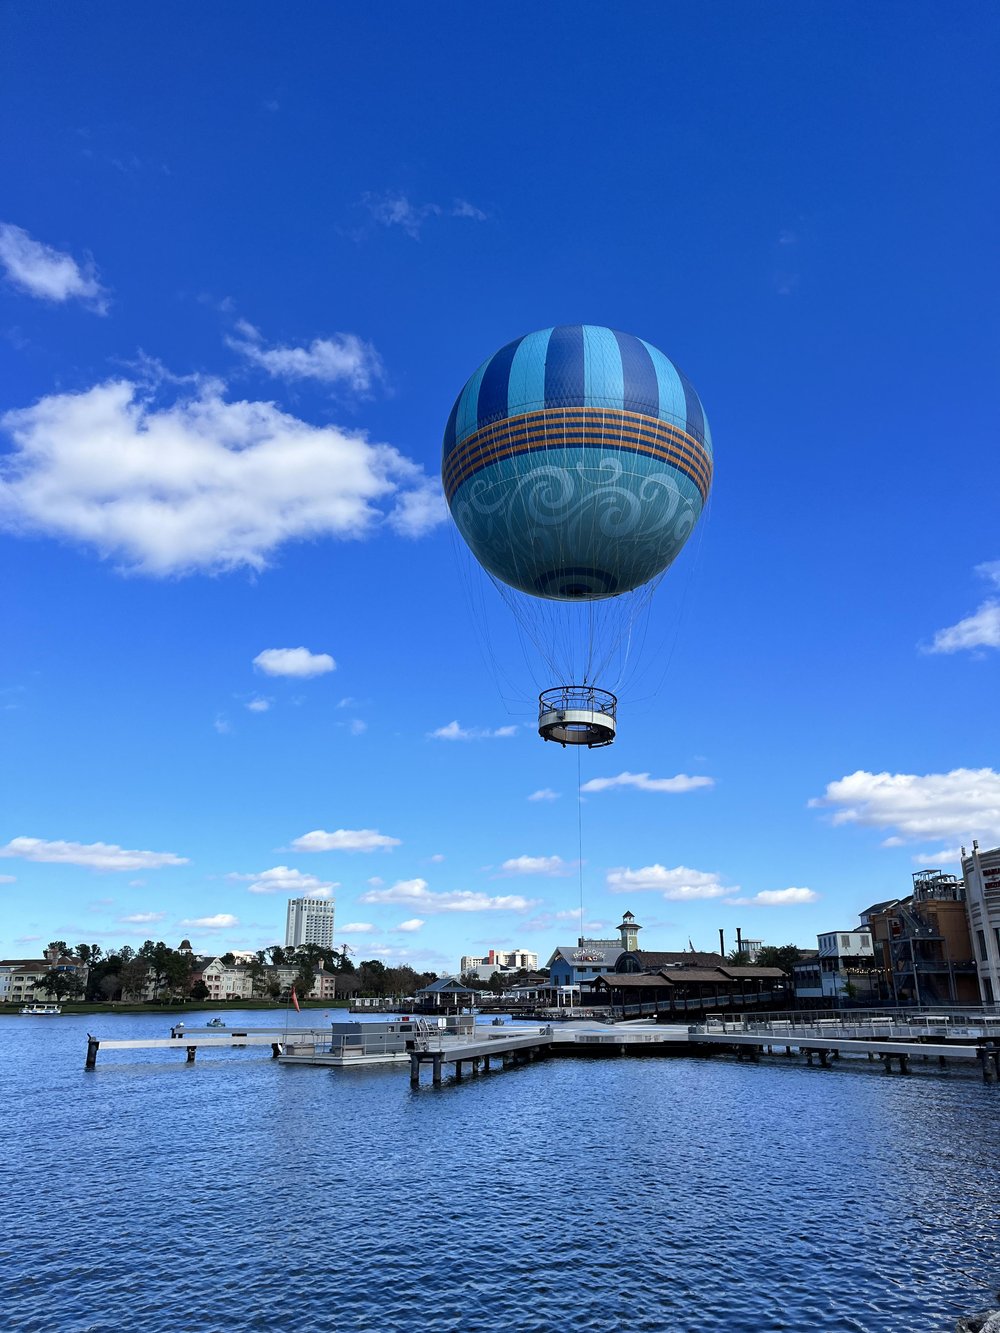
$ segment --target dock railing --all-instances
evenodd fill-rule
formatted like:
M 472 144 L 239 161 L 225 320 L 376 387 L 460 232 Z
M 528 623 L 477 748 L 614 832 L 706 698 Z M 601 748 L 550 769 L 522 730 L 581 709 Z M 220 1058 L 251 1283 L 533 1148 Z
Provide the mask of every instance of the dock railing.
M 826 1036 L 839 1036 L 844 1038 L 913 1040 L 928 1037 L 957 1040 L 1000 1039 L 1000 1006 L 951 1008 L 938 1006 L 931 1010 L 915 1010 L 905 1009 L 786 1011 L 769 1014 L 707 1014 L 702 1021 L 688 1025 L 689 1033 L 723 1034 L 727 1033 L 782 1037 L 820 1038 Z

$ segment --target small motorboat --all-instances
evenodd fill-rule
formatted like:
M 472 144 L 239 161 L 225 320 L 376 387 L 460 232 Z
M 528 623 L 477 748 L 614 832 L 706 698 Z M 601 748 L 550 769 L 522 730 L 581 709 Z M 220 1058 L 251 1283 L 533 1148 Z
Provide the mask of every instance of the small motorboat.
M 226 1023 L 220 1017 L 216 1017 L 208 1022 L 206 1026 L 216 1028 L 222 1028 L 226 1027 Z

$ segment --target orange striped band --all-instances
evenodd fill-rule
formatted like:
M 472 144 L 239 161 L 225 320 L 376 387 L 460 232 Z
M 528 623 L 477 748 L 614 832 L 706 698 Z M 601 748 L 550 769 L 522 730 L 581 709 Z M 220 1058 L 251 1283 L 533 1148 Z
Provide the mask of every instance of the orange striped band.
M 712 458 L 700 441 L 670 423 L 639 413 L 581 407 L 548 409 L 488 424 L 465 439 L 445 460 L 443 479 L 448 501 L 463 482 L 488 465 L 527 452 L 584 445 L 638 453 L 665 461 L 693 481 L 705 502 L 712 479 Z

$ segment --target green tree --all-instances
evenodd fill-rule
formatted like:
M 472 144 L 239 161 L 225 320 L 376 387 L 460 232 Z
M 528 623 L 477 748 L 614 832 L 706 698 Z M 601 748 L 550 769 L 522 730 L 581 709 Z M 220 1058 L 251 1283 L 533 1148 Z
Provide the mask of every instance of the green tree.
M 234 967 L 236 963 L 235 955 L 230 951 L 228 951 L 220 956 L 220 961 L 225 967 L 230 968 Z
M 209 988 L 204 981 L 199 979 L 191 986 L 190 995 L 191 999 L 196 1000 L 207 1000 L 210 996 Z
M 360 965 L 358 975 L 363 995 L 382 996 L 386 994 L 385 965 L 379 959 L 364 960 Z
M 316 980 L 315 969 L 306 960 L 299 964 L 293 984 L 298 998 L 305 999 L 315 986 Z
M 42 990 L 51 995 L 58 1001 L 82 996 L 84 988 L 81 979 L 72 972 L 65 969 L 52 968 L 43 975 L 37 984 L 37 989 Z
M 793 965 L 802 959 L 802 950 L 797 946 L 790 944 L 782 946 L 764 946 L 758 951 L 753 965 L 759 967 L 777 967 L 790 977 L 792 973 Z
M 70 952 L 67 942 L 63 940 L 58 940 L 54 941 L 50 941 L 46 948 L 46 952 L 53 952 L 60 958 L 67 956 Z

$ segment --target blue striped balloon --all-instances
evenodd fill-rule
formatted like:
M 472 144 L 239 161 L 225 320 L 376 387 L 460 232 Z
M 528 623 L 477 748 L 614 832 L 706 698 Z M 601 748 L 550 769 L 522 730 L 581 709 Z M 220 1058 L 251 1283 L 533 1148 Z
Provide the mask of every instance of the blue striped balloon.
M 497 579 L 528 594 L 556 600 L 594 600 L 634 590 L 666 570 L 682 548 L 707 500 L 713 469 L 711 437 L 702 404 L 689 381 L 662 352 L 643 340 L 602 326 L 570 325 L 533 332 L 506 345 L 480 366 L 457 397 L 446 426 L 443 454 L 443 484 L 454 521 L 479 562 Z

